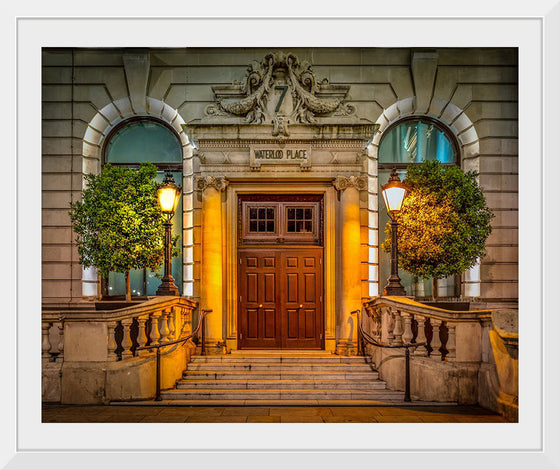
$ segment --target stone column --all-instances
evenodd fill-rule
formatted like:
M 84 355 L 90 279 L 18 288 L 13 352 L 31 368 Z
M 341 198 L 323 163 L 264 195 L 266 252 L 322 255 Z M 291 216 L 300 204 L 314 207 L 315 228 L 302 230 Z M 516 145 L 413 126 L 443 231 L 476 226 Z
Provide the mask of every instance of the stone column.
M 225 177 L 215 177 L 207 176 L 197 178 L 195 182 L 197 189 L 202 191 L 202 249 L 201 272 L 201 297 L 200 308 L 213 310 L 205 319 L 205 352 L 209 354 L 222 354 L 224 341 L 223 334 L 223 262 L 222 239 L 222 209 L 221 192 L 228 186 Z
M 340 310 L 338 316 L 336 353 L 342 355 L 355 355 L 357 351 L 357 326 L 355 322 L 356 317 L 352 316 L 350 312 L 361 308 L 361 267 L 360 244 L 359 190 L 367 190 L 367 177 L 349 176 L 351 177 L 338 176 L 333 180 L 334 187 L 340 192 L 341 208 L 341 245 L 342 249 L 341 264 L 341 272 L 342 276 Z

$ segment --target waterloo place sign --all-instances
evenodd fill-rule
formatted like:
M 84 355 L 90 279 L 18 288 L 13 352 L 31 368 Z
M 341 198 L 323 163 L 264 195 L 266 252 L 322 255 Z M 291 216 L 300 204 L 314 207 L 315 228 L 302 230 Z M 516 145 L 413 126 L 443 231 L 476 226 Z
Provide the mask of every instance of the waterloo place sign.
M 256 169 L 261 167 L 261 165 L 274 165 L 297 164 L 304 168 L 309 167 L 311 162 L 309 160 L 311 151 L 310 147 L 296 146 L 264 145 L 255 145 L 250 147 L 250 167 Z

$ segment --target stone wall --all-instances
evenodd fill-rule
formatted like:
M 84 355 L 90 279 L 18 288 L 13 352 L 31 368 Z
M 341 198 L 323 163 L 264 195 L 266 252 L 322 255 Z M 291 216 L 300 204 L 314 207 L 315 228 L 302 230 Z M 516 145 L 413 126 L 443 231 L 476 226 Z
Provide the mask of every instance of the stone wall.
M 486 256 L 480 266 L 480 298 L 494 300 L 517 299 L 518 172 L 517 167 L 517 49 L 441 49 L 435 50 L 318 48 L 314 49 L 290 49 L 300 60 L 310 62 L 318 79 L 326 78 L 331 85 L 350 85 L 347 102 L 354 106 L 356 117 L 380 124 L 380 133 L 374 135 L 364 167 L 371 180 L 369 191 L 361 198 L 362 250 L 362 296 L 375 295 L 378 288 L 376 247 L 383 234 L 377 226 L 376 148 L 384 128 L 404 115 L 428 115 L 439 119 L 451 128 L 460 143 L 463 169 L 477 169 L 489 204 L 496 214 Z M 270 49 L 139 49 L 43 49 L 42 161 L 43 181 L 42 241 L 43 245 L 43 301 L 77 301 L 94 293 L 82 279 L 89 280 L 79 264 L 68 214 L 68 202 L 79 200 L 83 174 L 99 171 L 104 139 L 113 126 L 130 116 L 150 115 L 158 117 L 176 128 L 184 147 L 184 177 L 196 172 L 198 162 L 180 125 L 204 117 L 205 108 L 215 100 L 211 86 L 231 84 L 244 79 L 248 64 L 262 59 Z M 184 245 L 184 279 L 195 279 L 186 291 L 198 296 L 200 271 L 200 217 L 193 213 L 194 201 L 193 187 L 185 180 Z

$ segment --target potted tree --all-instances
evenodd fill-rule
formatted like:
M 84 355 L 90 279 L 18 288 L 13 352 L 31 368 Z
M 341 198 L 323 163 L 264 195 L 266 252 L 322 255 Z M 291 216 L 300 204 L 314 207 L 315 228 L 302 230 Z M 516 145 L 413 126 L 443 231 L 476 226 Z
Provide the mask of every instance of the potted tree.
M 77 242 L 80 263 L 86 267 L 96 267 L 99 275 L 106 279 L 111 271 L 125 274 L 126 302 L 131 303 L 130 269 L 149 269 L 155 272 L 163 264 L 165 235 L 163 215 L 159 206 L 157 195 L 158 184 L 155 180 L 157 168 L 152 163 L 143 163 L 137 170 L 125 167 L 114 166 L 106 164 L 99 175 L 89 174 L 85 176 L 87 185 L 82 194 L 82 201 L 71 203 L 70 215 Z
M 472 267 L 485 255 L 485 243 L 491 232 L 491 221 L 494 215 L 487 205 L 482 191 L 477 182 L 477 173 L 472 171 L 466 172 L 455 166 L 444 166 L 436 161 L 427 161 L 420 165 L 410 165 L 407 169 L 407 176 L 403 183 L 407 186 L 408 194 L 396 218 L 399 225 L 398 235 L 399 266 L 419 278 L 434 278 L 432 293 L 433 300 L 437 298 L 437 280 L 451 275 L 460 274 Z M 386 230 L 387 237 L 382 246 L 385 251 L 391 251 L 391 224 L 387 223 Z

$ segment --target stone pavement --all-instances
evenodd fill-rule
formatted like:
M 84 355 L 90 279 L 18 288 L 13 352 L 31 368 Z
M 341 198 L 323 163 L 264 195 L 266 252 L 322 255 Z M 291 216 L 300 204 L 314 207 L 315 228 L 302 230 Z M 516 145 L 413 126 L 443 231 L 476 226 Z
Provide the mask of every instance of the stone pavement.
M 383 423 L 485 423 L 508 422 L 493 412 L 477 406 L 319 406 L 168 406 L 145 406 L 123 405 L 115 406 L 77 405 L 64 405 L 44 404 L 42 410 L 42 423 L 61 422 L 75 423 L 92 422 L 110 422 L 114 423 L 137 422 L 156 423 L 163 422 L 238 423 L 315 423 L 319 422 L 330 423 L 352 422 Z

